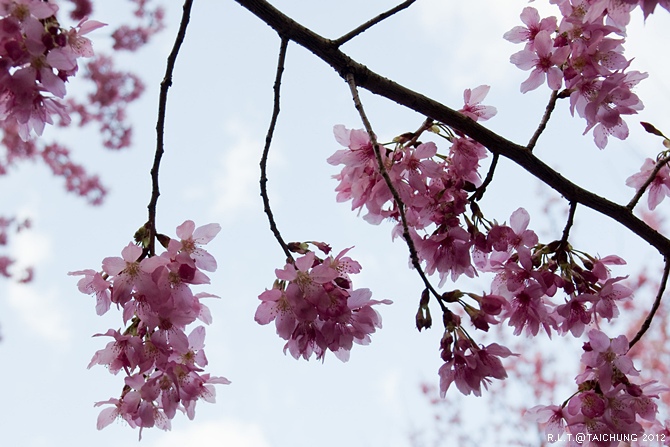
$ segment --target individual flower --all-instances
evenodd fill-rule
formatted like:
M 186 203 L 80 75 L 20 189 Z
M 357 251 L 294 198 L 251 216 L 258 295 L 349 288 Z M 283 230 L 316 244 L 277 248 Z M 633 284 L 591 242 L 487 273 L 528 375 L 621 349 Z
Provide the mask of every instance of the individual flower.
M 490 106 L 480 105 L 490 90 L 490 86 L 486 85 L 482 85 L 472 90 L 467 88 L 464 92 L 464 107 L 458 111 L 476 121 L 480 120 L 485 121 L 494 116 L 497 112 L 496 107 Z
M 653 211 L 666 196 L 670 196 L 670 169 L 666 163 L 658 170 L 648 187 L 648 208 Z M 646 158 L 639 172 L 631 176 L 626 179 L 626 185 L 634 188 L 638 190 L 642 187 L 651 176 L 656 167 L 657 163 L 650 158 Z
M 535 38 L 540 31 L 546 31 L 552 34 L 557 28 L 557 21 L 556 17 L 551 17 L 540 19 L 540 15 L 536 9 L 531 7 L 525 7 L 520 16 L 522 21 L 527 27 L 517 26 L 503 35 L 503 38 L 513 43 L 518 43 L 527 42 L 527 45 L 532 51 Z
M 551 90 L 559 90 L 562 85 L 563 73 L 561 69 L 562 65 L 566 62 L 571 48 L 564 46 L 555 48 L 549 32 L 544 30 L 538 32 L 535 37 L 533 49 L 525 49 L 511 56 L 510 61 L 522 70 L 527 70 L 532 69 L 531 73 L 528 79 L 521 84 L 521 92 L 524 93 L 535 89 L 541 85 L 546 79 Z

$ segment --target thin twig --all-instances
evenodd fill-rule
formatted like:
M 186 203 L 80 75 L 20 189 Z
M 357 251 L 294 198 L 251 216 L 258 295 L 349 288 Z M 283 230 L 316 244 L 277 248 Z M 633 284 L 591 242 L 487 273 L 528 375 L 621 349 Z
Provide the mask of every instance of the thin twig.
M 405 146 L 411 147 L 417 144 L 418 140 L 423 133 L 424 132 L 429 129 L 433 126 L 434 122 L 431 118 L 426 118 L 418 130 L 413 133 L 410 140 L 405 143 Z
M 667 284 L 668 277 L 670 273 L 670 263 L 667 257 L 664 259 L 665 265 L 664 270 L 659 289 L 651 310 L 639 330 L 635 337 L 630 341 L 629 346 L 630 350 L 641 338 L 647 330 L 648 330 L 656 312 L 658 309 Z
M 531 138 L 527 146 L 526 146 L 528 150 L 532 152 L 539 138 L 542 133 L 546 128 L 548 122 L 554 109 L 558 98 L 558 90 L 552 92 L 550 99 L 546 107 L 545 112 L 541 121 L 537 129 Z
M 334 44 L 338 47 L 342 45 L 373 26 L 400 11 L 407 8 L 417 0 L 406 0 L 405 2 L 381 14 L 358 27 L 348 33 L 333 41 Z
M 420 264 L 417 251 L 413 241 L 411 238 L 404 209 L 405 205 L 393 183 L 382 160 L 380 148 L 370 122 L 364 110 L 353 75 L 347 75 L 346 79 L 349 85 L 354 103 L 370 139 L 377 161 L 380 172 L 395 201 L 399 211 L 401 223 L 403 230 L 403 237 L 408 247 L 412 263 L 425 285 L 437 299 L 443 311 L 447 309 L 441 299 L 441 295 L 437 292 L 428 279 Z
M 161 159 L 164 152 L 164 132 L 168 90 L 172 84 L 172 76 L 177 57 L 181 46 L 185 38 L 186 31 L 189 21 L 193 0 L 185 0 L 183 7 L 183 11 L 180 26 L 172 50 L 167 59 L 166 71 L 160 87 L 158 114 L 156 129 L 157 135 L 157 145 L 153 165 L 151 169 L 152 191 L 150 202 L 148 206 L 149 241 L 148 248 L 149 255 L 155 255 L 156 217 L 156 211 L 157 201 L 160 194 L 158 178 Z
M 487 187 L 492 181 L 499 157 L 499 154 L 495 153 L 494 152 L 491 164 L 488 171 L 485 179 L 480 186 L 472 195 L 469 199 L 469 201 L 478 201 L 482 199 Z
M 657 162 L 655 167 L 652 171 L 650 175 L 644 183 L 638 190 L 635 195 L 631 200 L 625 207 L 631 212 L 641 198 L 644 193 L 649 186 L 655 179 L 660 170 L 666 165 L 670 162 L 670 156 L 662 159 Z
M 570 230 L 574 222 L 574 218 L 577 206 L 577 202 L 572 201 L 570 204 L 568 219 L 564 228 L 560 244 L 560 247 L 564 248 L 567 247 L 568 239 Z
M 274 92 L 274 101 L 273 112 L 266 137 L 264 150 L 261 158 L 260 165 L 261 174 L 260 181 L 260 193 L 262 197 L 264 206 L 264 211 L 267 216 L 271 230 L 286 256 L 288 261 L 292 263 L 294 260 L 288 247 L 281 235 L 276 224 L 270 205 L 269 198 L 267 192 L 267 162 L 274 131 L 280 111 L 280 94 L 282 77 L 289 39 L 282 37 L 278 59 L 276 76 L 273 88 Z

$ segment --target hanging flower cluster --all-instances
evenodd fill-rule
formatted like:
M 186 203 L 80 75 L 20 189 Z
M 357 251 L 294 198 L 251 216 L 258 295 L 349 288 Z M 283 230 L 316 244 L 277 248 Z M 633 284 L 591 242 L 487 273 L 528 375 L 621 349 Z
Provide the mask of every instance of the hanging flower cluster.
M 277 334 L 287 342 L 284 349 L 297 359 L 301 357 L 307 360 L 314 354 L 317 360 L 322 360 L 329 349 L 342 361 L 348 360 L 353 343 L 365 345 L 370 343 L 370 335 L 381 327 L 381 317 L 372 306 L 379 304 L 391 304 L 390 300 L 372 301 L 370 289 L 354 289 L 350 275 L 360 273 L 361 267 L 358 262 L 345 255 L 350 249 L 343 250 L 335 257 L 320 258 L 304 244 L 291 244 L 293 249 L 303 255 L 275 271 L 278 278 L 271 289 L 265 291 L 258 297 L 261 301 L 255 316 L 256 321 L 263 325 L 275 321 Z M 326 243 L 311 243 L 327 255 L 331 249 Z
M 204 326 L 198 326 L 187 335 L 186 327 L 198 319 L 207 324 L 211 324 L 212 318 L 209 309 L 200 300 L 215 296 L 208 293 L 192 293 L 191 286 L 211 282 L 204 272 L 213 272 L 218 267 L 215 258 L 202 247 L 214 238 L 220 230 L 219 224 L 209 224 L 196 229 L 192 221 L 188 220 L 176 229 L 177 240 L 159 234 L 159 239 L 167 249 L 161 255 L 147 257 L 147 251 L 132 242 L 122 250 L 122 256 L 104 258 L 101 272 L 89 269 L 69 273 L 83 278 L 79 280 L 78 287 L 81 292 L 96 295 L 96 312 L 101 316 L 114 304 L 122 310 L 125 331 L 110 329 L 105 333 L 95 335 L 113 338 L 105 348 L 95 354 L 89 365 L 106 365 L 112 374 L 125 373 L 124 386 L 120 396 L 95 405 L 112 405 L 101 412 L 98 419 L 98 430 L 120 417 L 134 428 L 156 427 L 167 430 L 177 410 L 185 412 L 190 419 L 194 418 L 196 402 L 200 399 L 213 403 L 215 396 L 214 384 L 229 384 L 227 379 L 202 372 L 208 362 L 203 350 L 205 333 Z

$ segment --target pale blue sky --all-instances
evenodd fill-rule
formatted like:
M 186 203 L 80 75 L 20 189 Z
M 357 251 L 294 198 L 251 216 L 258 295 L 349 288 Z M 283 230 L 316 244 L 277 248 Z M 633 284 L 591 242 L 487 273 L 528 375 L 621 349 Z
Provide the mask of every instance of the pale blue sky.
M 349 210 L 350 205 L 335 203 L 335 169 L 324 161 L 339 148 L 332 135 L 333 124 L 361 127 L 345 84 L 333 70 L 296 45 L 289 46 L 279 122 L 269 166 L 270 195 L 278 225 L 287 240 L 324 240 L 338 250 L 355 245 L 350 254 L 364 266 L 354 285 L 372 289 L 374 299 L 393 299 L 393 306 L 380 306 L 385 328 L 373 335 L 371 346 L 356 346 L 346 365 L 329 354 L 323 363 L 298 361 L 284 355 L 273 326 L 259 327 L 253 320 L 258 294 L 272 285 L 275 268 L 282 267 L 283 254 L 268 229 L 258 191 L 258 162 L 270 114 L 278 39 L 272 30 L 231 0 L 197 0 L 170 93 L 158 215 L 159 230 L 170 235 L 186 218 L 201 224 L 218 221 L 224 229 L 209 247 L 221 266 L 205 289 L 223 298 L 209 303 L 215 321 L 207 330 L 208 372 L 230 378 L 232 385 L 217 387 L 217 404 L 198 403 L 195 422 L 178 415 L 170 433 L 146 429 L 142 443 L 148 447 L 183 445 L 253 447 L 361 446 L 368 447 L 407 447 L 409 430 L 425 425 L 426 408 L 418 392 L 420 381 L 438 382 L 440 325 L 418 335 L 413 320 L 421 290 L 419 276 L 409 270 L 405 245 L 390 240 L 390 225 L 370 226 Z M 136 134 L 134 146 L 117 154 L 101 149 L 94 131 L 44 132 L 47 139 L 57 134 L 71 145 L 74 156 L 100 175 L 111 191 L 104 206 L 95 209 L 62 191 L 60 180 L 51 177 L 44 166 L 25 165 L 3 180 L 2 212 L 32 216 L 35 228 L 16 240 L 12 250 L 21 260 L 36 266 L 36 281 L 29 287 L 0 282 L 1 380 L 5 384 L 4 407 L 0 412 L 0 432 L 3 445 L 22 447 L 111 447 L 136 442 L 138 432 L 119 422 L 98 433 L 93 402 L 119 396 L 123 380 L 98 367 L 86 370 L 90 357 L 107 342 L 90 336 L 121 325 L 121 315 L 113 310 L 101 318 L 95 315 L 94 299 L 79 293 L 68 271 L 99 267 L 103 257 L 116 256 L 145 221 L 149 194 L 149 171 L 155 144 L 156 97 L 181 10 L 174 1 L 167 15 L 168 28 L 143 52 L 122 57 L 120 61 L 138 72 L 148 87 L 143 100 L 130 111 Z M 459 109 L 463 90 L 485 84 L 493 86 L 486 102 L 500 111 L 487 125 L 514 141 L 526 142 L 540 118 L 550 93 L 546 87 L 522 96 L 518 86 L 528 76 L 509 63 L 509 56 L 522 48 L 502 40 L 502 34 L 519 23 L 525 0 L 453 2 L 419 0 L 412 8 L 343 46 L 343 50 L 375 71 Z M 667 131 L 668 60 L 660 60 L 655 39 L 664 39 L 670 22 L 663 10 L 643 29 L 641 15 L 635 14 L 627 54 L 636 55 L 633 68 L 651 73 L 637 90 L 648 109 L 630 122 L 631 138 L 624 143 L 613 139 L 605 151 L 597 150 L 590 135 L 582 136 L 584 121 L 570 118 L 567 104 L 561 104 L 535 152 L 570 178 L 622 202 L 632 194 L 623 181 L 658 150 L 636 122 L 651 121 Z M 531 225 L 545 238 L 558 237 L 563 226 L 557 214 L 542 216 L 546 199 L 556 196 L 523 172 L 503 160 L 494 189 L 483 205 L 488 217 L 503 221 L 522 204 L 531 212 Z M 324 36 L 335 38 L 396 3 L 389 1 L 282 1 L 273 3 Z M 617 252 L 638 268 L 655 254 L 609 222 L 584 211 L 573 235 L 585 250 L 603 255 Z M 377 134 L 385 141 L 418 127 L 423 118 L 365 93 L 362 98 Z M 125 2 L 105 2 L 93 19 L 118 24 Z M 96 47 L 109 45 L 104 28 L 91 34 Z M 465 282 L 457 286 L 479 292 L 487 287 L 482 280 Z M 76 80 L 67 88 L 77 92 Z

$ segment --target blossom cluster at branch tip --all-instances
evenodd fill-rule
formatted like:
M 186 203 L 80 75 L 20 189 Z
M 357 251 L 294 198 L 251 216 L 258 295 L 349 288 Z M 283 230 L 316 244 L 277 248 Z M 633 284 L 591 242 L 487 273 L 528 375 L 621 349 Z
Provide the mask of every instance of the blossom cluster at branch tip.
M 623 259 L 615 255 L 596 257 L 575 249 L 568 243 L 567 235 L 548 244 L 540 243 L 537 234 L 529 228 L 530 214 L 522 207 L 513 212 L 507 224 L 486 220 L 477 202 L 483 184 L 478 169 L 487 152 L 481 144 L 438 122 L 429 130 L 442 134 L 450 143 L 447 155 L 439 154 L 436 143 L 419 141 L 420 134 L 404 133 L 387 146 L 380 146 L 379 156 L 393 190 L 382 175 L 368 132 L 334 126 L 335 139 L 346 148 L 338 151 L 328 159 L 329 164 L 345 166 L 333 177 L 339 182 L 336 188 L 338 201 L 351 200 L 353 210 L 366 210 L 365 220 L 376 225 L 385 219 L 394 222 L 393 237 L 409 235 L 419 264 L 427 275 L 438 274 L 441 288 L 448 279 L 455 281 L 463 275 L 473 277 L 481 272 L 494 274 L 489 293 L 477 294 L 455 290 L 440 295 L 428 288 L 423 291 L 416 317 L 417 328 L 421 330 L 432 325 L 429 303 L 431 293 L 440 302 L 445 330 L 440 346 L 444 363 L 439 371 L 442 394 L 454 383 L 463 394 L 481 394 L 481 386 L 487 387 L 492 379 L 504 379 L 507 375 L 500 359 L 513 355 L 506 347 L 494 344 L 485 347 L 476 343 L 462 323 L 467 321 L 477 330 L 488 331 L 490 326 L 506 322 L 516 335 L 537 336 L 542 330 L 549 336 L 571 334 L 578 338 L 588 329 L 618 316 L 620 303 L 632 298 L 632 290 L 622 283 L 626 277 L 612 277 L 609 266 L 626 264 Z M 486 85 L 465 92 L 462 113 L 473 120 L 486 119 L 495 114 L 495 108 L 480 105 L 489 89 Z M 272 311 L 281 314 L 288 306 L 289 290 L 280 282 L 263 297 L 272 302 Z M 283 318 L 277 320 L 278 331 L 287 339 L 296 326 L 291 318 L 288 331 L 282 328 Z M 311 259 L 300 260 L 303 271 L 314 263 Z M 452 312 L 448 307 L 457 303 L 459 313 Z
M 94 30 L 103 26 L 103 23 L 82 18 L 76 27 L 67 30 L 61 27 L 56 17 L 58 6 L 54 3 L 37 0 L 1 0 L 0 5 L 0 15 L 3 25 L 0 31 L 0 118 L 8 123 L 16 126 L 19 134 L 25 142 L 33 131 L 40 136 L 46 124 L 54 124 L 54 118 L 58 117 L 61 123 L 66 124 L 71 121 L 65 106 L 60 100 L 67 94 L 65 84 L 78 70 L 78 59 L 94 56 L 90 40 L 84 36 Z
M 622 140 L 628 138 L 629 130 L 621 115 L 635 114 L 643 108 L 642 102 L 632 91 L 633 87 L 648 76 L 638 71 L 626 71 L 632 61 L 626 58 L 623 53 L 627 26 L 630 20 L 630 13 L 639 2 L 646 16 L 652 12 L 659 0 L 553 0 L 550 2 L 558 5 L 562 14 L 561 22 L 555 17 L 542 18 L 534 7 L 525 7 L 520 17 L 525 26 L 518 26 L 504 34 L 504 38 L 514 43 L 525 43 L 525 48 L 511 56 L 510 61 L 522 70 L 531 70 L 530 76 L 521 85 L 521 91 L 525 93 L 537 88 L 545 82 L 554 92 L 565 88 L 561 95 L 570 97 L 571 113 L 577 112 L 587 123 L 585 134 L 592 129 L 595 143 L 601 150 L 606 146 L 610 135 Z M 670 3 L 666 0 L 661 0 L 660 5 L 670 10 Z
M 670 390 L 654 381 L 638 384 L 634 383 L 630 378 L 639 375 L 627 353 L 629 349 L 629 342 L 623 334 L 613 339 L 597 329 L 593 329 L 588 332 L 589 341 L 584 344 L 581 362 L 585 367 L 583 372 L 575 378 L 579 390 L 562 405 L 537 406 L 528 410 L 528 415 L 544 425 L 546 434 L 556 438 L 567 432 L 571 434 L 569 445 L 573 447 L 584 445 L 599 447 L 614 447 L 619 445 L 620 437 L 611 435 L 634 435 L 640 440 L 643 430 L 642 421 L 661 430 L 662 424 L 656 420 L 658 411 L 656 401 L 661 393 Z M 576 433 L 588 436 L 577 442 Z
M 120 417 L 133 427 L 146 428 L 154 426 L 164 430 L 169 429 L 177 410 L 184 412 L 190 419 L 194 418 L 196 402 L 200 399 L 213 403 L 215 396 L 214 384 L 229 384 L 229 380 L 202 372 L 208 363 L 204 351 L 205 327 L 198 326 L 186 334 L 187 326 L 199 319 L 206 324 L 212 323 L 212 316 L 207 306 L 200 301 L 204 298 L 217 297 L 208 293 L 193 293 L 190 286 L 211 283 L 205 272 L 213 272 L 218 267 L 215 258 L 202 247 L 213 239 L 220 230 L 219 224 L 209 224 L 198 228 L 189 219 L 176 229 L 178 240 L 163 236 L 159 238 L 167 250 L 159 255 L 146 257 L 147 253 L 141 246 L 130 243 L 121 251 L 121 257 L 108 257 L 102 261 L 102 272 L 89 269 L 68 274 L 82 277 L 77 286 L 82 293 L 96 295 L 96 312 L 101 316 L 114 304 L 121 309 L 126 330 L 109 329 L 106 333 L 95 335 L 113 338 L 105 348 L 96 352 L 88 366 L 105 365 L 112 374 L 125 373 L 124 386 L 120 397 L 96 403 L 96 406 L 111 405 L 100 412 L 97 425 L 100 430 Z
M 365 346 L 371 342 L 370 335 L 382 326 L 380 314 L 371 306 L 379 304 L 391 304 L 390 300 L 372 300 L 370 289 L 354 289 L 350 275 L 360 273 L 361 267 L 359 263 L 346 255 L 351 248 L 343 250 L 335 257 L 331 255 L 323 259 L 317 257 L 315 252 L 310 250 L 307 243 L 293 243 L 288 246 L 301 255 L 293 262 L 288 262 L 283 269 L 275 269 L 277 279 L 271 289 L 267 289 L 258 296 L 261 301 L 255 315 L 255 320 L 262 325 L 275 321 L 277 334 L 287 342 L 284 349 L 297 359 L 301 357 L 307 360 L 313 355 L 319 360 L 323 360 L 328 349 L 341 361 L 347 361 L 354 342 Z M 326 243 L 309 242 L 325 254 L 330 253 L 330 248 Z

